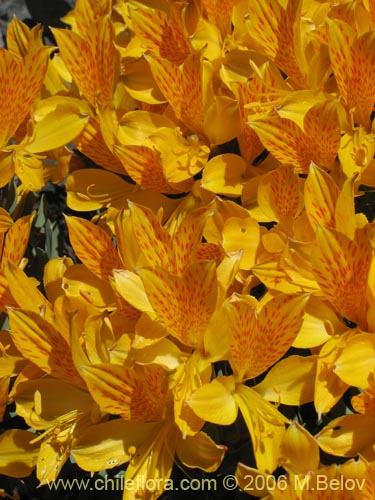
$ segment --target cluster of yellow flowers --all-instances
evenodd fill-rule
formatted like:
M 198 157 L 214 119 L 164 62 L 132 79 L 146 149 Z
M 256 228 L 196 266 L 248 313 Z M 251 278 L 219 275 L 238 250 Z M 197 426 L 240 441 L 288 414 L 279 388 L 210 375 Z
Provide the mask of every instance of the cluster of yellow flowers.
M 29 191 L 39 192 L 47 182 L 66 182 L 68 207 L 77 211 L 98 211 L 92 221 L 72 216 L 66 218 L 71 245 L 81 264 L 67 257 L 49 260 L 44 270 L 42 293 L 36 278 L 26 276 L 24 255 L 35 216 L 0 210 L 2 257 L 0 267 L 0 306 L 9 318 L 10 330 L 0 331 L 0 416 L 12 401 L 30 430 L 12 429 L 0 434 L 0 474 L 25 478 L 35 468 L 41 486 L 55 480 L 70 455 L 83 470 L 95 472 L 126 464 L 125 479 L 156 479 L 157 488 L 125 488 L 123 500 L 154 500 L 160 496 L 176 462 L 208 472 L 217 471 L 228 449 L 206 432 L 205 424 L 228 425 L 235 422 L 240 412 L 248 430 L 255 460 L 252 467 L 239 463 L 235 472 L 239 487 L 245 490 L 250 478 L 262 486 L 254 493 L 270 500 L 374 500 L 375 491 L 375 225 L 355 210 L 355 199 L 366 189 L 375 188 L 374 132 L 375 72 L 375 0 L 224 0 L 79 0 L 64 20 L 72 29 L 53 29 L 58 48 L 43 45 L 41 27 L 29 28 L 15 18 L 8 28 L 7 49 L 0 49 L 0 186 L 17 176 L 18 207 Z M 281 409 L 295 409 L 307 403 L 314 404 L 320 428 L 315 435 Z M 356 479 L 355 488 L 315 488 L 319 474 L 329 479 Z M 324 419 L 345 395 L 348 399 L 347 414 Z M 279 466 L 285 471 L 287 482 L 282 488 L 268 480 Z M 322 451 L 339 458 L 340 465 L 321 461 Z

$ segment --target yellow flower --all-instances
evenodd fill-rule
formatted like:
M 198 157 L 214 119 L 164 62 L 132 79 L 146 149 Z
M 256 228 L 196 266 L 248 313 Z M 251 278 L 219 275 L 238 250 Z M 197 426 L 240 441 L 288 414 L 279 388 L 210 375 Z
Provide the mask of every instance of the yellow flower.
M 307 298 L 302 296 L 279 296 L 266 303 L 259 312 L 256 312 L 256 301 L 250 297 L 239 298 L 226 304 L 229 323 L 229 343 L 230 353 L 229 358 L 234 376 L 219 377 L 197 389 L 187 402 L 198 416 L 207 421 L 219 424 L 230 424 L 234 422 L 240 409 L 249 431 L 258 469 L 262 472 L 272 472 L 277 466 L 281 441 L 285 432 L 285 424 L 289 421 L 253 389 L 243 384 L 243 382 L 262 373 L 279 359 L 291 345 L 301 326 L 304 308 Z M 283 331 L 279 330 L 279 323 L 283 323 Z

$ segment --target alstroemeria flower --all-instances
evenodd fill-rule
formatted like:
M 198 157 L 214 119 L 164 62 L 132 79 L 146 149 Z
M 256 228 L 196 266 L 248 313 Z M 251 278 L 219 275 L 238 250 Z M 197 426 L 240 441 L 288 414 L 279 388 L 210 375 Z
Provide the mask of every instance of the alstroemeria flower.
M 336 103 L 326 101 L 315 105 L 306 112 L 301 126 L 291 119 L 281 117 L 277 114 L 270 115 L 252 120 L 249 124 L 253 130 L 257 133 L 265 147 L 283 164 L 288 164 L 294 167 L 298 173 L 308 173 L 308 169 L 312 161 L 318 165 L 328 170 L 333 166 L 339 147 L 341 136 Z
M 140 41 L 145 50 L 156 56 L 161 57 L 169 61 L 178 65 L 184 62 L 191 52 L 191 47 L 189 41 L 189 35 L 184 24 L 184 15 L 186 15 L 186 7 L 168 1 L 160 8 L 161 4 L 152 8 L 146 5 L 133 1 L 118 5 L 118 10 L 123 16 L 126 23 Z
M 375 66 L 375 35 L 373 31 L 367 32 L 358 37 L 352 27 L 345 22 L 340 20 L 335 19 L 328 21 L 329 31 L 329 48 L 332 65 L 339 91 L 349 112 L 353 113 L 354 122 L 367 128 L 370 126 L 370 117 L 375 101 L 375 90 L 372 84 L 372 76 Z
M 188 467 L 199 467 L 207 471 L 213 471 L 219 466 L 223 458 L 225 448 L 217 445 L 203 432 L 184 438 L 175 423 L 171 406 L 171 395 L 168 389 L 168 373 L 161 367 L 153 365 L 143 367 L 137 366 L 130 368 L 108 364 L 101 364 L 90 366 L 82 366 L 81 370 L 93 396 L 101 407 L 110 413 L 120 415 L 121 419 L 94 426 L 74 442 L 72 453 L 79 466 L 86 470 L 97 471 L 129 462 L 125 475 L 125 480 L 133 480 L 134 487 L 124 488 L 124 500 L 139 498 L 150 500 L 158 498 L 163 491 L 171 474 L 175 455 Z M 147 479 L 154 480 L 155 488 L 147 488 Z
M 102 106 L 107 106 L 112 104 L 112 100 L 115 81 L 116 55 L 116 49 L 114 45 L 114 29 L 107 14 L 94 20 L 85 33 L 77 33 L 64 29 L 53 29 L 53 33 L 59 46 L 64 63 L 70 72 L 80 91 L 94 107 L 99 104 Z M 83 53 L 86 57 L 81 57 Z
M 260 471 L 272 473 L 278 463 L 280 443 L 285 432 L 285 424 L 289 421 L 252 388 L 246 386 L 243 382 L 262 373 L 279 359 L 291 345 L 301 326 L 303 313 L 307 297 L 299 296 L 279 296 L 266 303 L 258 313 L 256 309 L 256 301 L 250 297 L 239 298 L 225 304 L 229 321 L 229 344 L 230 352 L 229 359 L 234 372 L 233 376 L 220 377 L 196 390 L 187 402 L 198 416 L 207 421 L 219 424 L 229 424 L 235 422 L 239 408 L 249 429 L 257 465 Z M 278 328 L 283 323 L 283 329 Z
M 328 62 L 324 52 L 316 48 L 316 44 L 312 43 L 313 38 L 311 24 L 302 22 L 301 17 L 302 2 L 298 0 L 289 0 L 282 5 L 277 0 L 273 0 L 266 4 L 260 1 L 249 2 L 246 24 L 251 38 L 258 44 L 257 49 L 261 51 L 278 65 L 281 70 L 285 73 L 294 86 L 305 88 L 309 86 L 320 86 L 322 81 L 327 77 Z M 312 59 L 314 63 L 314 75 L 310 66 Z
M 4 310 L 6 306 L 15 306 L 16 304 L 9 291 L 7 279 L 4 273 L 7 260 L 13 263 L 17 266 L 26 266 L 26 260 L 22 261 L 27 247 L 32 224 L 35 216 L 25 216 L 20 218 L 14 222 L 10 215 L 4 209 L 0 209 L 1 222 L 0 233 L 0 240 L 2 248 L 0 267 L 0 309 Z
M 8 183 L 14 173 L 14 167 L 12 159 L 12 153 L 8 152 L 6 148 L 8 142 L 15 134 L 17 130 L 26 117 L 41 88 L 47 68 L 48 55 L 52 49 L 45 47 L 41 47 L 37 44 L 28 47 L 30 48 L 23 57 L 14 52 L 4 49 L 0 49 L 0 121 L 2 124 L 0 135 L 0 164 L 1 168 L 0 183 L 3 186 Z

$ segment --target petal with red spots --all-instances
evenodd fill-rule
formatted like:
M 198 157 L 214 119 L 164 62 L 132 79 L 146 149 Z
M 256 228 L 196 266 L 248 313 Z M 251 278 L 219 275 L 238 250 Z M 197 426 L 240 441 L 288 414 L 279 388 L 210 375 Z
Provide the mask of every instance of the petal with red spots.
M 127 146 L 119 145 L 114 145 L 114 151 L 128 174 L 136 183 L 146 189 L 167 194 L 175 194 L 178 190 L 171 186 L 166 179 L 164 169 L 161 162 L 160 153 L 155 149 L 145 146 L 135 146 L 131 145 Z
M 12 337 L 16 346 L 25 358 L 34 363 L 46 373 L 81 388 L 87 387 L 74 366 L 70 347 L 55 327 L 35 312 L 27 310 L 11 309 L 8 312 Z
M 104 363 L 91 366 L 82 366 L 80 370 L 94 399 L 101 408 L 112 414 L 119 415 L 126 420 L 137 421 L 153 421 L 160 420 L 165 409 L 167 373 L 164 369 L 156 365 L 140 367 L 129 368 L 118 365 Z
M 283 218 L 295 218 L 299 213 L 303 206 L 302 194 L 300 191 L 300 184 L 298 176 L 293 169 L 287 166 L 281 166 L 260 178 L 258 189 L 258 203 L 262 211 L 272 220 L 280 222 Z
M 112 0 L 77 0 L 74 10 L 74 18 L 79 32 L 83 35 L 85 35 L 90 25 L 98 19 L 106 14 L 110 13 L 112 6 Z
M 302 1 L 298 0 L 289 0 L 285 11 L 277 0 L 273 0 L 266 3 L 262 2 L 249 2 L 249 17 L 251 24 L 251 34 L 261 46 L 265 54 L 275 61 L 282 70 L 294 81 L 300 86 L 305 87 L 305 80 L 300 68 L 300 62 L 297 58 L 296 49 L 295 33 Z
M 75 142 L 78 150 L 99 165 L 108 170 L 121 174 L 125 173 L 123 165 L 120 161 L 108 148 L 103 138 L 100 128 L 100 124 L 98 118 L 94 117 L 90 117 L 88 122 L 85 128 L 79 137 Z
M 103 106 L 112 104 L 112 98 L 115 72 L 116 58 L 116 50 L 113 42 L 114 36 L 113 25 L 109 20 L 108 16 L 103 16 L 94 22 L 90 27 L 85 35 L 84 39 L 76 33 L 63 29 L 52 29 L 57 42 L 64 62 L 81 92 L 93 106 L 99 104 Z
M 192 264 L 185 272 L 183 276 L 175 276 L 160 268 L 154 269 L 142 269 L 138 272 L 143 282 L 147 295 L 154 310 L 157 315 L 157 321 L 168 330 L 170 334 L 187 346 L 198 348 L 203 347 L 203 337 L 208 324 L 216 306 L 217 294 L 216 262 L 203 261 Z
M 309 170 L 309 174 L 304 187 L 304 193 L 305 207 L 308 218 L 313 228 L 320 224 L 333 228 L 335 227 L 335 208 L 339 193 L 339 189 L 338 187 L 330 175 L 312 163 Z
M 182 64 L 191 52 L 190 46 L 187 37 L 184 32 L 181 16 L 181 7 L 177 4 L 172 3 L 168 12 L 156 8 L 152 9 L 139 4 L 135 7 L 128 3 L 129 12 L 129 16 L 131 20 L 131 28 L 140 39 L 145 47 L 152 53 L 165 59 L 177 65 Z
M 82 262 L 91 272 L 103 280 L 108 281 L 113 269 L 123 267 L 114 245 L 110 237 L 103 229 L 88 221 L 77 217 L 66 217 L 66 222 L 68 227 L 70 240 L 75 253 Z
M 199 135 L 203 134 L 204 115 L 202 82 L 203 80 L 201 58 L 200 54 L 192 54 L 186 60 L 182 66 L 178 66 L 164 59 L 150 56 L 145 56 L 149 63 L 154 77 L 160 89 L 171 106 L 178 119 L 182 121 L 187 128 Z
M 206 206 L 192 211 L 182 220 L 176 232 L 173 236 L 176 268 L 176 272 L 179 274 L 183 273 L 190 263 L 192 263 L 194 257 L 194 253 L 198 248 L 202 240 L 202 236 L 203 230 L 209 209 Z
M 231 358 L 241 380 L 251 379 L 261 374 L 282 357 L 291 346 L 301 328 L 304 310 L 307 300 L 307 296 L 280 295 L 267 302 L 257 314 L 255 305 L 246 300 L 238 300 L 227 305 L 227 311 L 229 316 L 230 344 Z
M 366 287 L 371 260 L 372 251 L 368 239 L 364 236 L 353 241 L 343 234 L 323 226 L 318 226 L 316 236 L 316 245 L 312 255 L 313 271 L 320 288 L 336 310 L 344 317 L 366 329 L 366 318 L 367 310 Z
M 174 265 L 173 242 L 171 237 L 167 231 L 162 227 L 156 215 L 149 209 L 145 207 L 140 207 L 133 203 L 129 203 L 131 214 L 131 218 L 133 229 L 135 239 L 139 247 L 151 266 L 155 267 L 158 266 L 163 267 L 173 272 L 174 270 Z
M 24 58 L 22 58 L 4 49 L 0 49 L 0 73 L 2 76 L 0 80 L 0 121 L 1 125 L 0 136 L 0 145 L 6 144 L 9 138 L 13 136 L 29 112 L 30 108 L 39 92 L 45 76 L 50 48 L 42 47 L 28 52 Z
M 231 29 L 232 10 L 235 4 L 235 0 L 203 0 L 203 4 L 206 11 L 208 19 L 216 26 L 218 27 L 220 31 L 223 38 L 223 40 Z
M 29 216 L 22 217 L 15 222 L 10 228 L 6 235 L 4 248 L 3 249 L 2 260 L 8 259 L 18 265 L 23 257 L 27 247 L 32 223 L 34 218 L 34 214 Z

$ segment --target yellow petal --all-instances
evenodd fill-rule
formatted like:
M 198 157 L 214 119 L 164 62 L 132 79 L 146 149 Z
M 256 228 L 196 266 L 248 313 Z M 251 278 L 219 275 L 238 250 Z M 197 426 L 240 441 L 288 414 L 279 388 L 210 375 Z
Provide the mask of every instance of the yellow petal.
M 65 294 L 62 288 L 62 279 L 65 272 L 73 263 L 72 259 L 68 257 L 63 257 L 49 260 L 44 268 L 43 283 L 44 289 L 49 300 L 52 304 L 58 296 Z
M 304 357 L 296 355 L 292 355 L 285 359 L 280 360 L 267 374 L 262 382 L 252 388 L 269 401 L 282 404 L 297 406 L 310 402 L 314 400 L 314 392 L 317 357 L 311 356 Z
M 74 440 L 71 452 L 78 465 L 83 469 L 89 471 L 98 471 L 115 467 L 123 464 L 131 459 L 137 453 L 138 449 L 143 442 L 149 440 L 150 435 L 156 434 L 159 423 L 127 422 L 122 419 L 117 419 L 90 427 L 80 434 L 78 438 Z
M 18 385 L 14 394 L 14 399 L 16 403 L 17 413 L 24 418 L 28 425 L 33 428 L 39 430 L 45 429 L 55 424 L 61 427 L 62 419 L 62 415 L 68 414 L 73 417 L 73 422 L 77 413 L 90 413 L 94 402 L 89 393 L 71 385 L 70 383 L 48 377 L 25 381 Z
M 154 421 L 160 419 L 165 407 L 166 381 L 166 370 L 156 365 L 138 367 L 131 369 L 118 365 L 105 363 L 92 366 L 79 367 L 82 375 L 93 397 L 100 407 L 113 414 L 122 416 L 125 420 L 142 421 Z
M 136 274 L 132 272 L 124 270 L 115 270 L 113 272 L 113 279 L 112 283 L 117 293 L 127 302 L 140 311 L 147 313 L 154 318 L 155 314 L 147 294 L 146 293 L 144 285 L 141 278 Z
M 292 422 L 286 431 L 281 444 L 281 456 L 280 463 L 286 469 L 298 474 L 307 474 L 311 471 L 315 471 L 319 466 L 320 461 L 318 444 L 305 428 L 296 422 Z
M 46 441 L 41 443 L 36 466 L 37 472 L 37 478 L 40 482 L 38 486 L 44 485 L 56 480 L 60 473 L 62 468 L 67 460 L 70 452 L 70 450 L 66 443 L 60 444 L 57 446 L 53 443 Z M 59 434 L 55 438 L 60 439 Z
M 361 333 L 350 338 L 343 344 L 341 352 L 335 360 L 334 365 L 334 371 L 346 384 L 364 389 L 368 387 L 370 382 L 370 377 L 374 371 L 375 361 L 375 340 L 373 334 Z
M 335 228 L 335 220 L 334 213 L 339 191 L 338 187 L 330 175 L 326 173 L 315 165 L 313 163 L 310 167 L 308 177 L 305 183 L 305 189 L 304 193 L 305 201 L 305 206 L 308 218 L 313 228 L 319 223 L 328 227 Z
M 240 383 L 236 388 L 234 396 L 235 400 L 239 407 L 250 434 L 257 467 L 261 472 L 273 473 L 279 461 L 281 441 L 285 433 L 285 425 L 288 421 L 276 408 L 251 388 Z
M 70 102 L 69 97 L 64 101 L 38 121 L 34 125 L 32 141 L 25 145 L 29 153 L 39 153 L 55 149 L 67 144 L 75 139 L 82 131 L 88 120 L 88 115 L 80 112 L 75 102 Z
M 262 473 L 255 468 L 249 467 L 244 464 L 239 462 L 235 473 L 235 478 L 238 486 L 244 491 L 250 494 L 254 497 L 264 497 L 268 494 L 268 490 L 266 486 L 268 482 L 272 486 L 272 480 L 271 483 L 269 478 L 275 479 L 273 477 Z
M 23 430 L 13 429 L 14 430 L 9 430 L 0 435 L 0 446 L 2 451 L 0 457 L 0 473 L 11 477 L 22 478 L 30 475 L 36 463 L 39 449 L 39 444 L 30 444 L 35 434 Z
M 246 218 L 232 217 L 226 220 L 222 230 L 223 246 L 226 252 L 228 253 L 242 250 L 242 256 L 240 264 L 240 269 L 249 270 L 256 262 L 260 238 L 260 227 L 256 221 L 249 216 Z
M 199 432 L 193 436 L 187 436 L 186 439 L 181 439 L 177 445 L 176 450 L 176 454 L 184 465 L 193 468 L 198 467 L 198 468 L 207 472 L 213 472 L 219 467 L 224 457 L 226 447 L 215 444 L 213 440 L 208 435 L 203 432 Z
M 304 309 L 307 301 L 307 296 L 296 296 L 280 295 L 267 302 L 260 311 L 257 319 L 254 306 L 244 301 L 239 300 L 228 304 L 227 309 L 230 321 L 229 325 L 231 360 L 240 380 L 250 379 L 259 375 L 281 358 L 292 344 L 301 326 Z M 279 324 L 283 324 L 284 329 L 280 330 Z
M 120 209 L 126 205 L 126 199 L 130 192 L 134 191 L 134 186 L 124 181 L 118 176 L 110 172 L 104 170 L 94 169 L 84 169 L 73 172 L 69 175 L 66 182 L 67 196 L 67 205 L 74 210 L 81 211 L 87 211 L 96 210 L 108 206 L 119 206 Z
M 216 306 L 217 290 L 216 262 L 203 261 L 192 264 L 181 277 L 173 275 L 161 268 L 153 269 L 142 269 L 137 272 L 142 279 L 147 296 L 160 322 L 168 331 L 172 335 L 185 345 L 195 347 L 202 346 L 204 333 Z
M 114 307 L 115 298 L 113 292 L 113 290 L 109 283 L 100 279 L 82 264 L 77 264 L 69 267 L 65 272 L 60 284 L 62 290 L 69 297 L 79 297 L 98 307 L 105 307 L 109 308 Z
M 71 351 L 69 346 L 57 329 L 35 312 L 13 309 L 8 311 L 11 330 L 15 344 L 24 357 L 34 363 L 47 373 L 80 387 L 86 387 L 78 373 L 73 364 Z
M 216 156 L 208 161 L 203 172 L 202 185 L 203 188 L 215 193 L 236 197 L 241 195 L 246 180 L 246 162 L 240 156 L 230 153 L 227 153 Z
M 328 304 L 317 297 L 311 296 L 307 304 L 301 328 L 293 344 L 293 347 L 302 348 L 311 348 L 321 345 L 331 338 L 331 333 L 334 332 L 338 333 L 347 329 L 343 322 L 339 321 L 333 308 Z
M 351 414 L 343 416 L 335 419 L 325 426 L 315 437 L 321 449 L 326 452 L 336 456 L 347 457 L 353 457 L 359 454 L 369 446 L 374 444 L 375 437 L 374 426 L 374 415 Z
M 98 226 L 84 219 L 73 217 L 66 217 L 70 240 L 75 253 L 91 272 L 103 280 L 108 281 L 113 269 L 117 268 L 121 268 L 121 263 L 112 240 L 104 230 Z
M 345 346 L 345 338 L 341 337 L 337 338 L 332 338 L 324 344 L 319 354 L 316 374 L 316 378 L 314 400 L 316 410 L 319 416 L 323 413 L 328 412 L 338 401 L 347 389 L 348 385 L 341 380 L 334 372 L 335 364 L 334 364 L 337 354 L 342 347 Z
M 54 29 L 52 30 L 57 42 L 65 64 L 72 75 L 74 80 L 82 93 L 88 100 L 94 106 L 99 103 L 104 106 L 112 103 L 113 87 L 114 83 L 116 59 L 116 50 L 113 42 L 114 38 L 114 33 L 113 26 L 109 19 L 109 16 L 105 15 L 97 19 L 92 23 L 83 37 L 71 31 L 64 29 Z
M 233 377 L 222 377 L 218 376 L 211 383 L 205 384 L 194 392 L 187 401 L 187 403 L 199 417 L 206 421 L 221 425 L 229 425 L 233 423 L 237 417 L 238 410 L 237 405 L 233 397 L 233 393 L 235 390 L 235 385 Z
M 317 246 L 313 251 L 313 271 L 320 287 L 335 309 L 344 317 L 366 328 L 367 301 L 365 284 L 367 280 L 371 258 L 371 250 L 366 237 L 356 241 L 350 240 L 347 236 L 334 230 L 319 226 L 316 235 Z

